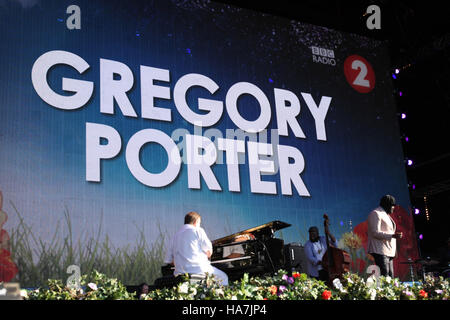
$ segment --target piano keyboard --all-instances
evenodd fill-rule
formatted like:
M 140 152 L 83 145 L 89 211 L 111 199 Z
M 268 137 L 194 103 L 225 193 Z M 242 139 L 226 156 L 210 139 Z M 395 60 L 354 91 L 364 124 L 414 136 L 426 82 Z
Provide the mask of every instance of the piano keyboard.
M 241 257 L 233 258 L 218 260 L 212 261 L 211 264 L 215 264 L 222 263 L 231 262 L 241 260 L 251 259 L 253 257 L 249 256 L 245 256 Z

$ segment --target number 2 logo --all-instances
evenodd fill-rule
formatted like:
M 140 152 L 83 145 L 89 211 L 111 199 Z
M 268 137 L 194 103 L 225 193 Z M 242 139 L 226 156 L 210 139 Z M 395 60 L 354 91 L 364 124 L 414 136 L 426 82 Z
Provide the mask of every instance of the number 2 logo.
M 358 55 L 351 55 L 345 60 L 344 65 L 344 73 L 348 83 L 352 86 L 352 88 L 361 93 L 368 93 L 374 89 L 375 83 L 375 74 L 372 67 L 368 61 L 362 57 Z

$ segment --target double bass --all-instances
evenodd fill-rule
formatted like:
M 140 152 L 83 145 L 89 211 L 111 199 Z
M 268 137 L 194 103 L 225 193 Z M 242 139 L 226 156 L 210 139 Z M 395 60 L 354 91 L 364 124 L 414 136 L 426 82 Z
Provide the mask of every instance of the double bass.
M 324 213 L 324 226 L 325 230 L 326 238 L 327 249 L 322 259 L 322 264 L 323 268 L 327 271 L 329 276 L 328 281 L 330 285 L 335 278 L 341 278 L 344 273 L 349 272 L 350 268 L 351 258 L 349 253 L 344 250 L 337 248 L 333 245 L 329 243 L 329 220 L 328 216 Z

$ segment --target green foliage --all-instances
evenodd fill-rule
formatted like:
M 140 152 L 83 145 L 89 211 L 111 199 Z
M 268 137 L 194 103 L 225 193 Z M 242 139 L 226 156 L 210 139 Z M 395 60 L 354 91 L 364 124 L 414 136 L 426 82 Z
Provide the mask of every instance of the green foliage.
M 121 282 L 114 278 L 110 278 L 94 269 L 90 274 L 81 276 L 81 288 L 77 289 L 70 288 L 64 285 L 61 280 L 55 280 L 51 279 L 47 281 L 47 287 L 28 291 L 25 298 L 29 300 L 134 300 L 134 294 L 127 292 L 126 287 Z
M 227 286 L 222 286 L 213 276 L 207 275 L 206 279 L 196 282 L 192 282 L 186 277 L 182 282 L 171 288 L 158 289 L 151 291 L 146 295 L 141 295 L 140 300 L 370 300 L 448 300 L 450 296 L 450 288 L 448 280 L 441 278 L 427 277 L 423 283 L 417 282 L 411 285 L 389 277 L 381 277 L 377 280 L 371 277 L 366 280 L 356 274 L 350 273 L 343 275 L 342 279 L 335 279 L 331 289 L 324 282 L 309 277 L 305 274 L 295 273 L 291 276 L 280 269 L 276 275 L 263 277 L 250 277 L 246 273 L 241 280 L 232 282 Z M 136 299 L 134 293 L 128 293 L 123 285 L 115 278 L 111 278 L 95 270 L 89 274 L 82 276 L 81 283 L 82 289 L 76 290 L 64 286 L 61 280 L 48 280 L 46 287 L 26 292 L 25 298 L 32 300 L 131 300 Z
M 426 280 L 423 285 L 421 289 L 419 288 L 419 297 L 420 295 L 420 289 L 424 290 L 428 296 L 427 298 L 433 300 L 440 300 L 444 299 L 446 300 L 450 299 L 450 290 L 449 283 L 448 279 L 444 279 L 442 276 L 438 277 L 426 276 Z
M 333 286 L 337 296 L 342 300 L 367 300 L 373 298 L 372 295 L 375 289 L 362 278 L 356 274 L 352 273 L 348 273 L 343 276 L 342 282 L 338 279 L 333 280 Z
M 207 300 L 211 299 L 218 300 L 349 300 L 399 300 L 408 299 L 412 300 L 431 299 L 446 300 L 450 298 L 449 281 L 442 278 L 429 278 L 423 283 L 414 283 L 412 286 L 389 277 L 380 277 L 377 281 L 371 277 L 365 279 L 354 273 L 347 273 L 340 279 L 335 279 L 331 289 L 322 281 L 308 277 L 306 274 L 293 273 L 291 277 L 281 269 L 274 277 L 249 277 L 246 273 L 241 280 L 232 282 L 228 287 L 221 286 L 210 276 L 207 281 L 199 283 L 191 283 L 187 280 L 179 284 L 175 287 L 152 291 L 141 299 L 166 300 Z

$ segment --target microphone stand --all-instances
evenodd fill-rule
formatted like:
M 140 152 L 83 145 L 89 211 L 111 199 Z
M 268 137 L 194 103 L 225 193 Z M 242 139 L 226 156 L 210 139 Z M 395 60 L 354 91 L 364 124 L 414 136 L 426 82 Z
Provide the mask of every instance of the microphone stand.
M 417 244 L 419 255 L 419 256 L 422 260 L 422 255 L 420 246 L 421 246 L 419 234 L 420 233 L 416 232 L 416 238 Z M 424 282 L 425 280 L 425 265 L 423 264 L 421 264 L 422 270 L 422 275 Z

